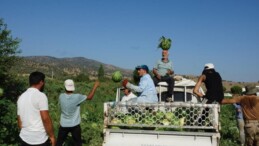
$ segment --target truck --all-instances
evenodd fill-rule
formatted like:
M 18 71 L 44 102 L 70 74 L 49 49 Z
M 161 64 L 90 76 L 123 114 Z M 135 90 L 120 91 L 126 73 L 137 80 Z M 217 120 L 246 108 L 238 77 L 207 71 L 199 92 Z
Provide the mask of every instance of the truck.
M 166 102 L 162 100 L 162 92 L 166 92 L 165 83 L 161 83 L 157 88 L 159 95 L 159 103 L 132 104 L 122 103 L 120 101 L 120 88 L 117 89 L 116 98 L 115 102 L 108 102 L 104 103 L 104 127 L 103 131 L 104 137 L 103 146 L 177 146 L 192 146 L 196 145 L 203 146 L 219 146 L 220 136 L 219 129 L 220 131 L 220 125 L 219 118 L 220 108 L 219 104 L 207 104 L 201 101 L 202 100 L 193 95 L 192 90 L 196 84 L 191 80 L 182 78 L 181 80 L 175 82 L 174 95 L 174 102 Z

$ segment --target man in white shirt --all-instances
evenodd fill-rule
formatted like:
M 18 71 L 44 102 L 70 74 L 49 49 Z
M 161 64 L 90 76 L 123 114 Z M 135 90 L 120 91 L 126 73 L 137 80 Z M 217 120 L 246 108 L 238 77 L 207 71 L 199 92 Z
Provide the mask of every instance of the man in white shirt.
M 19 135 L 21 139 L 21 146 L 29 146 L 33 145 L 42 146 L 48 146 L 50 145 L 55 146 L 56 142 L 54 134 L 52 122 L 49 114 L 48 107 L 48 101 L 47 96 L 43 93 L 45 76 L 43 73 L 39 72 L 34 72 L 30 74 L 29 79 L 30 88 L 27 89 L 19 98 L 17 102 L 18 125 L 21 130 Z
M 127 88 L 122 88 L 122 90 L 124 93 L 124 95 L 121 100 L 122 103 L 126 102 L 133 98 L 136 98 L 137 96 L 131 92 L 131 90 Z

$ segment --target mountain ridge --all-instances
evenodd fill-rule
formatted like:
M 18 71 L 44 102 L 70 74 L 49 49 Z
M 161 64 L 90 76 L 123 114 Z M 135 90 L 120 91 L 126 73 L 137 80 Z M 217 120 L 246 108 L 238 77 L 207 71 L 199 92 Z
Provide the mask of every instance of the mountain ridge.
M 105 76 L 109 78 L 111 77 L 112 73 L 118 70 L 122 73 L 125 78 L 132 78 L 133 70 L 128 69 L 124 69 L 110 64 L 106 64 L 96 60 L 90 59 L 83 57 L 67 57 L 61 58 L 49 56 L 21 56 L 21 61 L 18 62 L 12 69 L 14 73 L 17 73 L 21 75 L 28 75 L 33 71 L 40 71 L 45 73 L 47 77 L 56 78 L 63 78 L 61 79 L 67 78 L 74 77 L 80 74 L 84 74 L 88 75 L 90 79 L 96 79 L 98 76 L 98 70 L 100 67 L 100 65 L 103 65 Z M 231 87 L 236 85 L 239 86 L 243 87 L 247 85 L 248 84 L 259 84 L 255 82 L 252 83 L 248 82 L 242 82 L 228 81 L 223 79 L 223 84 L 225 88 L 226 86 L 227 91 L 229 91 Z M 192 80 L 197 81 L 198 77 L 199 76 L 191 75 L 180 75 L 188 79 Z
M 19 73 L 20 74 L 28 74 L 33 71 L 38 70 L 36 71 L 41 71 L 48 75 L 54 74 L 59 75 L 76 76 L 80 74 L 88 74 L 88 75 L 93 77 L 98 75 L 98 69 L 99 69 L 101 65 L 103 65 L 105 76 L 110 76 L 113 72 L 118 70 L 121 71 L 124 76 L 127 77 L 131 76 L 133 70 L 125 69 L 109 64 L 106 64 L 95 60 L 82 57 L 73 57 L 69 58 L 69 57 L 60 58 L 49 56 L 22 56 L 20 61 L 15 65 L 13 70 Z

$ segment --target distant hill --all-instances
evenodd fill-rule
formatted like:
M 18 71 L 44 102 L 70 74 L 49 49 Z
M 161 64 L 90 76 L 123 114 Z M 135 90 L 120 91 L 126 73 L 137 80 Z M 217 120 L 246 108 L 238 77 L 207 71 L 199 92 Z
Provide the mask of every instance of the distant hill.
M 43 72 L 49 77 L 58 78 L 74 77 L 80 74 L 87 74 L 92 79 L 96 78 L 98 74 L 98 70 L 101 64 L 102 66 L 103 64 L 105 75 L 106 77 L 110 77 L 113 72 L 118 70 L 121 71 L 124 76 L 124 77 L 131 78 L 132 76 L 133 70 L 124 69 L 113 65 L 103 63 L 95 60 L 89 59 L 83 57 L 65 58 L 59 58 L 47 56 L 29 56 L 27 57 L 21 57 L 22 59 L 16 65 L 13 69 L 12 69 L 14 73 L 18 73 L 20 75 L 28 75 L 33 71 L 39 71 Z M 226 87 L 227 91 L 231 91 L 230 90 L 231 87 L 237 85 L 243 87 L 248 84 L 251 84 L 258 85 L 258 83 L 236 82 L 231 81 L 227 81 L 223 79 L 223 86 Z M 188 79 L 192 80 L 197 81 L 198 77 L 199 76 L 189 75 L 180 75 Z
M 27 57 L 22 57 L 22 58 L 13 69 L 13 71 L 22 75 L 27 75 L 31 73 L 33 71 L 40 71 L 44 72 L 47 76 L 75 76 L 81 74 L 88 74 L 91 78 L 97 77 L 100 65 L 103 65 L 105 76 L 111 76 L 112 73 L 117 70 L 121 71 L 125 78 L 126 77 L 131 77 L 131 75 L 133 71 L 117 67 L 113 65 L 107 64 L 97 61 L 91 59 L 83 58 L 85 57 L 64 58 L 59 58 L 47 56 L 29 56 Z

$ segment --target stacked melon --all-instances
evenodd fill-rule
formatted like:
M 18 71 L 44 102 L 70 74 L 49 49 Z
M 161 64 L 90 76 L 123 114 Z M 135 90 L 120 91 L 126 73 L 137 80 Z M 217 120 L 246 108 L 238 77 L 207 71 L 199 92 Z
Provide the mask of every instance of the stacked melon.
M 159 41 L 158 49 L 159 48 L 161 48 L 163 50 L 169 50 L 171 46 L 171 42 L 172 42 L 170 38 L 166 38 L 163 36 L 162 36 Z

